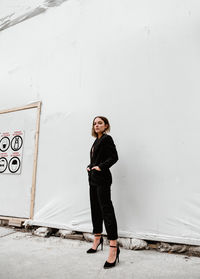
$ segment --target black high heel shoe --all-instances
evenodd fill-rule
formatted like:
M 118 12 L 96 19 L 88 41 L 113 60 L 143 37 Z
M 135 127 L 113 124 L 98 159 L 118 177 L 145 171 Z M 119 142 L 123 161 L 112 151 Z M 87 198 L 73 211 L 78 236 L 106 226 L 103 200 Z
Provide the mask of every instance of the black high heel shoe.
M 119 262 L 119 255 L 120 251 L 119 247 L 119 243 L 117 243 L 117 246 L 111 246 L 110 244 L 110 247 L 113 247 L 117 248 L 117 252 L 115 261 L 112 263 L 110 263 L 106 261 L 104 265 L 104 268 L 107 269 L 115 266 L 115 265 L 118 258 L 118 264 Z
M 103 238 L 101 235 L 100 241 L 100 242 L 97 247 L 96 249 L 90 248 L 91 249 L 87 250 L 87 253 L 93 253 L 97 252 L 98 247 L 101 243 L 101 250 L 103 250 Z M 100 236 L 99 234 L 95 234 L 95 236 Z

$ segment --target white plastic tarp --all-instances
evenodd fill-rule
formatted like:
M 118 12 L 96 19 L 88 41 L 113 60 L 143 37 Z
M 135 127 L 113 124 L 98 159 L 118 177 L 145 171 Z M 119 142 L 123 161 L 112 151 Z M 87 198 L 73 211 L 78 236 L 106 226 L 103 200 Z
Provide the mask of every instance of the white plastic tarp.
M 0 187 L 1 191 L 0 198 L 0 216 L 11 216 L 25 218 L 30 218 L 31 191 L 32 183 L 33 166 L 35 146 L 35 135 L 36 125 L 37 109 L 33 108 L 24 110 L 0 114 L 0 127 L 1 133 L 9 134 L 11 135 L 7 138 L 14 139 L 16 132 L 23 131 L 23 153 L 20 147 L 18 152 L 12 149 L 13 147 L 15 150 L 15 146 L 10 147 L 6 150 L 4 152 L 0 152 L 0 158 L 6 158 L 8 162 L 8 168 L 4 171 L 2 170 L 0 174 Z M 19 171 L 15 170 L 12 166 L 13 158 L 17 158 L 20 162 Z M 11 139 L 10 145 L 12 145 L 12 141 Z M 9 169 L 10 167 L 10 171 L 6 171 Z
M 200 176 L 199 167 L 200 163 L 199 98 L 200 45 L 199 36 L 199 27 L 200 5 L 199 1 L 179 0 L 159 1 L 105 0 L 68 1 L 59 6 L 5 30 L 0 33 L 0 75 L 1 109 L 8 108 L 38 100 L 43 102 L 41 119 L 34 218 L 30 223 L 36 225 L 56 227 L 88 232 L 92 232 L 89 198 L 89 190 L 86 167 L 89 162 L 89 151 L 94 139 L 90 136 L 92 120 L 95 115 L 106 115 L 111 121 L 111 132 L 119 154 L 119 161 L 111 169 L 113 175 L 112 198 L 118 223 L 119 236 L 168 241 L 181 243 L 200 244 Z M 13 205 L 20 208 L 18 200 L 13 198 Z M 5 198 L 7 193 L 4 187 L 3 191 Z M 13 188 L 18 181 L 13 181 Z

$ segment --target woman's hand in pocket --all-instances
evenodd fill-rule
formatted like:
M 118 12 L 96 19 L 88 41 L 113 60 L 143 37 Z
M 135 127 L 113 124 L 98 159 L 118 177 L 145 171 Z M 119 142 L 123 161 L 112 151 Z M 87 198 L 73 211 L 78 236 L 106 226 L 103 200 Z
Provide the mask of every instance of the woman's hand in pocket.
M 101 170 L 98 166 L 95 166 L 91 169 L 94 169 L 98 171 L 102 171 Z

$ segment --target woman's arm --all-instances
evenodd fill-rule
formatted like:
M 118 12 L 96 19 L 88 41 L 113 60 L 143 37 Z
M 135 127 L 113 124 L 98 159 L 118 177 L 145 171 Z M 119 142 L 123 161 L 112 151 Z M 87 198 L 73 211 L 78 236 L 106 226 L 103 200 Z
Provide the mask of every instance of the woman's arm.
M 87 169 L 89 172 L 91 168 L 91 164 L 90 164 L 87 166 Z
M 108 169 L 114 164 L 118 161 L 118 154 L 116 148 L 116 147 L 112 138 L 109 134 L 105 139 L 104 145 L 103 152 L 105 152 L 105 154 L 106 160 L 98 165 L 101 170 L 105 170 Z

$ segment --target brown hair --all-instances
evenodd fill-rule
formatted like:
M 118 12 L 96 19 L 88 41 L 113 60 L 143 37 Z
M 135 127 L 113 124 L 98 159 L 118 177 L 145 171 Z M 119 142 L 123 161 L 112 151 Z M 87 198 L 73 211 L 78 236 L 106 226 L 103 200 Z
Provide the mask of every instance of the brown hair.
M 93 137 L 97 137 L 99 135 L 95 132 L 94 127 L 94 122 L 96 118 L 99 118 L 103 120 L 105 124 L 109 125 L 108 126 L 105 130 L 104 132 L 106 133 L 110 131 L 111 127 L 110 128 L 110 124 L 107 118 L 103 116 L 97 116 L 93 119 L 92 126 L 92 133 L 91 133 Z

